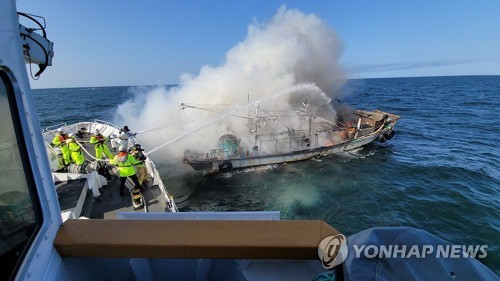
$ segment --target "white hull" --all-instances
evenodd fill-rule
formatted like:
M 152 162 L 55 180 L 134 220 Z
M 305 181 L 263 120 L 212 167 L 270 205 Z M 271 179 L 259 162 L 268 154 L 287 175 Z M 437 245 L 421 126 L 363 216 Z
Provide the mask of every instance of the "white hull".
M 269 156 L 258 157 L 249 159 L 245 159 L 237 160 L 232 159 L 234 169 L 235 168 L 243 168 L 255 166 L 274 164 L 299 161 L 310 159 L 316 157 L 325 156 L 337 153 L 354 149 L 365 145 L 372 142 L 376 139 L 376 135 L 367 137 L 336 145 L 329 147 L 323 147 L 311 150 L 301 151 L 283 155 Z
M 364 146 L 377 140 L 379 134 L 373 134 L 371 135 L 328 147 L 322 147 L 283 154 L 275 155 L 270 155 L 254 157 L 246 157 L 226 159 L 197 160 L 185 161 L 189 164 L 196 170 L 202 170 L 209 173 L 212 172 L 217 172 L 221 170 L 220 168 L 223 163 L 227 163 L 230 161 L 232 169 L 239 169 L 257 166 L 276 164 L 283 163 L 300 161 L 318 157 L 330 155 L 358 148 Z

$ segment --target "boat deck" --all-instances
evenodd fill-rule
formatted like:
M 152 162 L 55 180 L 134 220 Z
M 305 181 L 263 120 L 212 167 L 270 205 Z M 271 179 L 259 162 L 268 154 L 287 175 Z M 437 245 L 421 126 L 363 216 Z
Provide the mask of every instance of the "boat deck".
M 165 201 L 162 198 L 162 194 L 157 185 L 151 186 L 142 192 L 144 199 L 145 206 L 135 210 L 132 205 L 131 197 L 131 193 L 125 193 L 125 195 L 121 196 L 119 190 L 119 180 L 116 179 L 106 187 L 102 188 L 101 196 L 93 201 L 92 208 L 90 215 L 90 218 L 97 219 L 116 219 L 116 212 L 167 212 Z M 146 184 L 142 185 L 146 187 Z
M 72 218 L 85 217 L 93 219 L 116 219 L 116 212 L 164 212 L 168 211 L 167 202 L 158 185 L 154 184 L 154 179 L 148 174 L 148 181 L 141 184 L 145 190 L 141 193 L 144 199 L 144 206 L 135 209 L 132 202 L 132 192 L 127 192 L 122 196 L 119 189 L 120 182 L 117 170 L 116 168 L 109 168 L 110 177 L 107 181 L 107 184 L 99 188 L 100 196 L 95 196 L 86 183 L 91 174 L 55 173 L 55 184 L 63 219 Z M 88 153 L 94 153 L 94 149 L 92 145 L 88 143 L 88 136 L 82 139 L 76 139 Z M 130 190 L 133 186 L 132 180 L 128 179 L 125 186 Z M 84 152 L 86 160 L 90 162 L 95 160 Z
M 82 193 L 83 188 L 87 179 L 83 178 L 81 179 L 77 179 L 64 182 L 60 182 L 56 183 L 56 189 L 60 206 L 62 212 L 74 211 L 78 201 Z
M 135 209 L 132 204 L 131 192 L 127 192 L 122 196 L 120 195 L 119 184 L 119 178 L 113 174 L 111 181 L 103 187 L 99 188 L 100 196 L 94 197 L 92 191 L 88 189 L 86 182 L 86 178 L 72 179 L 67 181 L 55 183 L 62 214 L 73 212 L 77 218 L 81 216 L 93 219 L 116 219 L 116 212 L 164 212 L 168 211 L 167 205 L 165 200 L 158 185 L 154 185 L 143 183 L 143 187 L 146 188 L 142 193 L 144 200 L 145 206 Z

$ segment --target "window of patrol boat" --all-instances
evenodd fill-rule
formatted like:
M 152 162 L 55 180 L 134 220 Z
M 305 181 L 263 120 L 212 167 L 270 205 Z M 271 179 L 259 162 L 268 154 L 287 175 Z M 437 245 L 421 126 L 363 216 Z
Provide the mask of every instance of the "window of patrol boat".
M 0 264 L 2 268 L 0 272 L 0 280 L 6 280 L 13 278 L 41 223 L 41 216 L 36 199 L 33 177 L 29 164 L 26 145 L 23 139 L 21 124 L 17 105 L 16 96 L 20 99 L 21 94 L 11 72 L 0 67 Z

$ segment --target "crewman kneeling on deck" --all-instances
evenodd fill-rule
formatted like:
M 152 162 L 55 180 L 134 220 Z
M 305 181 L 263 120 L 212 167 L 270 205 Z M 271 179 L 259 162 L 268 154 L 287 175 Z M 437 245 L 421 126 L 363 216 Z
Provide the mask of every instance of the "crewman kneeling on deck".
M 96 129 L 96 134 L 91 137 L 89 141 L 92 144 L 94 144 L 95 148 L 96 155 L 96 159 L 101 160 L 103 157 L 103 153 L 105 154 L 108 159 L 113 159 L 114 157 L 106 143 L 105 142 L 109 139 L 102 135 L 98 129 Z
M 112 165 L 113 164 L 118 166 L 119 173 L 120 179 L 120 195 L 124 196 L 125 192 L 125 183 L 128 177 L 132 180 L 136 188 L 142 191 L 143 189 L 141 185 L 138 180 L 135 169 L 134 170 L 134 165 L 141 163 L 128 153 L 126 146 L 123 145 L 119 147 L 119 153 L 110 161 Z
M 68 137 L 62 128 L 57 129 L 57 133 L 53 139 L 52 144 L 54 148 L 58 148 L 60 149 L 62 154 L 58 155 L 59 159 L 59 169 L 66 169 L 69 164 L 70 164 L 71 160 L 70 155 L 70 151 L 66 142 L 65 142 Z
M 139 161 L 140 163 L 135 165 L 137 172 L 138 180 L 141 186 L 143 182 L 147 182 L 147 174 L 148 174 L 146 165 L 145 164 L 146 157 L 143 152 L 144 150 L 141 146 L 140 144 L 135 144 L 135 145 L 132 149 L 130 154 L 135 157 L 135 159 Z

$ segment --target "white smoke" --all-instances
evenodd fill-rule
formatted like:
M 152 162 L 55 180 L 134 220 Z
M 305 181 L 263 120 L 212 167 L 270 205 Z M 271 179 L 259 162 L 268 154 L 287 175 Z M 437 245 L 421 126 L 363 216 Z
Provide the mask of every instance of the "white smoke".
M 338 62 L 342 49 L 341 44 L 334 31 L 322 20 L 313 14 L 305 14 L 297 10 L 291 10 L 282 5 L 270 21 L 263 23 L 254 23 L 249 26 L 246 38 L 227 52 L 224 63 L 217 67 L 203 66 L 198 75 L 182 74 L 178 87 L 172 88 L 158 87 L 147 89 L 137 88 L 134 97 L 118 107 L 116 120 L 121 124 L 127 124 L 134 132 L 145 131 L 137 136 L 147 150 L 152 150 L 166 143 L 170 143 L 152 154 L 156 162 L 165 161 L 181 163 L 186 149 L 207 152 L 215 146 L 219 136 L 230 133 L 242 139 L 242 143 L 252 147 L 252 139 L 249 135 L 248 120 L 236 116 L 246 116 L 257 107 L 262 106 L 269 108 L 273 104 L 286 105 L 293 110 L 300 92 L 305 93 L 308 104 L 317 100 L 319 106 L 336 97 L 344 81 L 344 76 Z M 180 103 L 194 105 L 208 109 L 216 109 L 219 113 L 195 109 L 180 109 Z M 335 111 L 327 104 L 326 114 L 335 119 Z M 279 124 L 279 131 L 287 124 Z

